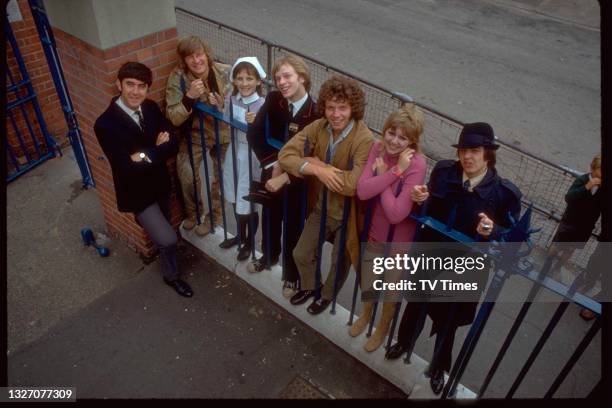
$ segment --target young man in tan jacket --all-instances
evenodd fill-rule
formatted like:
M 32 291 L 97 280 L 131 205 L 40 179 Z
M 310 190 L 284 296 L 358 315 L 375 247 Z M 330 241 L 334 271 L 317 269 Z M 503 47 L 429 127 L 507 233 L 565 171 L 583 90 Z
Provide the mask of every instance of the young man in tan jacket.
M 224 97 L 228 87 L 228 65 L 215 63 L 210 46 L 197 36 L 190 36 L 180 40 L 177 46 L 179 64 L 171 73 L 168 79 L 166 89 L 166 115 L 174 126 L 180 127 L 180 143 L 177 158 L 177 169 L 186 215 L 183 228 L 190 230 L 196 227 L 195 232 L 200 236 L 206 235 L 211 229 L 210 220 L 207 216 L 202 224 L 196 218 L 196 214 L 203 215 L 200 171 L 203 161 L 203 148 L 201 140 L 198 113 L 192 106 L 199 101 L 211 107 L 215 107 L 222 112 Z M 212 117 L 205 115 L 204 125 L 205 141 L 213 161 L 214 183 L 211 179 L 211 188 L 213 215 L 217 223 L 221 218 L 221 202 L 219 196 L 219 162 L 217 158 L 215 146 L 214 123 Z M 229 135 L 226 125 L 219 122 L 219 140 L 222 163 L 229 141 Z M 197 189 L 197 199 L 194 193 L 194 182 Z M 189 150 L 191 144 L 191 159 Z
M 283 170 L 296 177 L 306 177 L 308 184 L 308 203 L 309 215 L 299 240 L 293 252 L 294 259 L 300 273 L 301 289 L 289 301 L 295 305 L 303 304 L 316 293 L 316 260 L 319 255 L 319 232 L 323 209 L 326 206 L 325 227 L 325 239 L 334 241 L 331 267 L 319 297 L 312 302 L 307 310 L 312 314 L 318 314 L 325 310 L 339 291 L 347 276 L 351 264 L 357 265 L 359 253 L 359 238 L 357 229 L 358 201 L 355 194 L 357 182 L 366 163 L 373 140 L 372 133 L 364 122 L 365 95 L 355 80 L 333 75 L 321 87 L 317 106 L 323 117 L 307 126 L 284 145 L 278 156 L 280 165 Z M 345 197 L 350 197 L 350 208 L 347 220 L 346 243 L 343 256 L 338 257 L 341 243 L 341 230 Z M 304 157 L 304 147 L 307 142 L 312 157 Z M 337 282 L 335 289 L 337 259 L 339 263 Z

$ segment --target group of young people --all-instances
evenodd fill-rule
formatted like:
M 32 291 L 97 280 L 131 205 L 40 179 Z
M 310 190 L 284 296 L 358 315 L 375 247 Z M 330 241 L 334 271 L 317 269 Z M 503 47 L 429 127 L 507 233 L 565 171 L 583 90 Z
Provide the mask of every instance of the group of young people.
M 181 295 L 191 297 L 194 291 L 179 275 L 176 264 L 177 235 L 169 223 L 170 175 L 165 161 L 175 155 L 185 217 L 182 227 L 204 237 L 212 228 L 211 219 L 220 220 L 220 187 L 233 207 L 237 222 L 237 235 L 220 243 L 224 250 L 238 245 L 237 260 L 249 260 L 259 223 L 257 204 L 262 206 L 266 222 L 262 222 L 262 256 L 249 262 L 247 270 L 254 274 L 282 261 L 282 294 L 295 306 L 310 301 L 307 311 L 315 316 L 326 309 L 341 289 L 351 267 L 359 264 L 365 207 L 369 202 L 372 212 L 367 242 L 412 242 L 418 225 L 408 216 L 427 201 L 429 215 L 444 220 L 451 211 L 457 211 L 455 228 L 468 235 L 492 240 L 520 214 L 520 190 L 509 181 L 498 176 L 495 166 L 497 147 L 492 126 L 482 122 L 465 124 L 456 145 L 458 159 L 438 161 L 425 185 L 427 164 L 419 145 L 424 126 L 423 112 L 411 103 L 388 115 L 378 141 L 364 122 L 366 96 L 356 81 L 336 74 L 322 84 L 316 99 L 310 94 L 311 80 L 306 62 L 292 54 L 276 60 L 270 74 L 277 89 L 262 95 L 262 81 L 268 76 L 256 57 L 239 57 L 232 66 L 217 63 L 209 46 L 197 36 L 182 38 L 177 47 L 179 63 L 167 81 L 165 116 L 155 103 L 145 98 L 152 81 L 151 70 L 141 63 L 128 62 L 118 70 L 117 87 L 120 93 L 95 123 L 95 133 L 112 169 L 119 211 L 131 212 L 159 249 L 163 280 Z M 440 333 L 442 327 L 449 327 L 445 336 L 436 336 L 436 360 L 429 370 L 433 392 L 439 393 L 444 383 L 444 371 L 449 371 L 455 330 L 473 320 L 477 305 L 470 303 L 459 304 L 457 312 L 449 313 L 451 303 L 432 303 L 425 306 L 434 323 L 431 334 Z M 397 343 L 385 352 L 388 359 L 400 358 L 423 328 L 423 319 L 418 319 L 414 308 L 424 306 L 411 302 L 402 316 Z M 364 347 L 368 352 L 379 348 L 387 334 L 398 302 L 384 302 L 377 328 Z M 194 105 L 198 101 L 247 126 L 245 132 L 222 126 L 217 133 L 210 114 L 201 123 Z M 200 174 L 209 153 L 215 170 L 211 191 L 213 217 L 204 213 Z M 363 333 L 374 311 L 374 299 L 364 297 L 363 312 L 349 330 L 351 337 Z M 321 254 L 321 239 L 333 243 L 331 266 L 324 282 L 316 272 Z M 420 232 L 420 240 L 431 242 L 449 241 L 448 237 L 426 226 Z M 361 279 L 361 293 L 371 292 L 371 282 Z

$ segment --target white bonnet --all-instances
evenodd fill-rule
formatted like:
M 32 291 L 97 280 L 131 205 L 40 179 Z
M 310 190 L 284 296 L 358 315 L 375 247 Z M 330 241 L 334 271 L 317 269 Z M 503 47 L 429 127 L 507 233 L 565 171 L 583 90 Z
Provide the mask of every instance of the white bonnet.
M 230 72 L 230 81 L 234 76 L 234 70 L 236 66 L 242 62 L 246 62 L 250 64 L 255 68 L 259 75 L 262 80 L 266 78 L 266 73 L 257 58 L 258 57 L 242 57 L 237 59 L 232 68 Z

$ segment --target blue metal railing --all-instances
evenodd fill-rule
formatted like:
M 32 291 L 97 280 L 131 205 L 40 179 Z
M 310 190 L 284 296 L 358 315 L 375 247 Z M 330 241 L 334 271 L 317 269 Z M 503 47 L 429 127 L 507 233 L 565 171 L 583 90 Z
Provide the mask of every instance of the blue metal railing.
M 570 302 L 593 311 L 599 316 L 601 315 L 601 303 L 575 291 L 577 283 L 569 287 L 547 276 L 552 263 L 552 257 L 547 260 L 539 271 L 531 264 L 518 266 L 516 254 L 505 257 L 506 263 L 500 261 L 500 268 L 495 274 L 482 303 L 462 345 L 461 350 L 454 363 L 443 391 L 442 398 L 454 397 L 460 380 L 472 356 L 497 299 L 508 277 L 516 275 L 533 282 L 532 288 L 526 296 L 524 304 L 507 336 L 478 393 L 479 398 L 483 395 L 507 351 L 530 306 L 539 292 L 544 289 L 563 297 L 555 315 L 551 319 L 507 395 L 513 397 L 520 382 L 535 360 Z M 474 239 L 454 230 L 455 215 L 453 211 L 447 220 L 438 220 L 427 216 L 427 205 L 424 205 L 419 215 L 410 215 L 420 225 L 425 225 L 465 245 L 477 245 Z M 545 397 L 551 397 L 555 393 L 586 347 L 598 332 L 600 325 L 600 317 L 598 317 L 591 328 L 567 362 L 547 392 Z M 202 103 L 195 103 L 203 124 L 204 116 L 209 115 L 216 122 L 220 121 L 227 124 L 232 128 L 246 133 L 247 128 L 245 124 L 224 116 L 221 112 Z M 348 324 L 352 324 L 360 282 L 361 265 L 355 265 L 356 277 L 354 284 L 350 316 Z M 367 206 L 364 230 L 360 232 L 361 242 L 367 241 L 368 231 L 371 224 L 371 204 Z M 338 233 L 345 235 L 338 252 L 340 258 L 345 252 L 347 227 L 344 222 L 342 227 Z M 386 346 L 389 347 L 399 315 L 399 307 L 396 307 L 391 329 Z M 321 256 L 317 260 L 317 269 L 316 278 L 318 284 L 321 280 Z M 329 313 L 335 313 L 336 298 L 339 290 L 334 287 L 333 306 Z M 320 233 L 318 245 L 320 254 L 326 235 Z M 409 362 L 416 338 L 412 338 L 410 349 L 405 361 Z M 441 344 L 449 330 L 443 330 L 437 343 Z M 371 333 L 376 313 L 374 311 L 367 334 Z M 219 128 L 215 126 L 215 142 L 219 143 Z M 325 216 L 322 212 L 320 228 L 324 231 Z M 283 242 L 283 259 L 291 254 L 285 254 L 285 242 Z M 350 208 L 345 206 L 343 216 L 347 216 Z M 436 347 L 433 359 L 438 357 L 439 351 Z M 220 157 L 220 149 L 215 145 L 216 154 Z M 339 270 L 336 270 L 336 286 Z M 222 226 L 227 230 L 225 219 Z M 427 314 L 422 311 L 422 320 Z M 337 267 L 340 260 L 336 259 Z M 325 195 L 325 188 L 321 193 Z M 211 182 L 207 177 L 206 182 Z
M 443 398 L 455 397 L 457 386 L 476 347 L 481 334 L 493 309 L 495 296 L 499 294 L 509 276 L 516 275 L 533 282 L 534 288 L 526 297 L 525 304 L 533 301 L 534 294 L 543 289 L 563 297 L 563 302 L 571 302 L 601 315 L 601 304 L 579 293 L 572 292 L 567 286 L 545 275 L 545 271 L 535 269 L 532 264 L 528 268 L 506 267 L 507 271 L 502 269 L 495 276 L 479 309 L 452 367 L 448 381 L 443 392 Z M 469 244 L 475 240 L 452 229 L 454 218 L 453 214 L 446 220 L 437 220 L 426 216 L 426 205 L 417 220 L 419 223 L 435 229 L 453 239 Z M 559 374 L 546 395 L 552 396 L 591 340 L 598 332 L 600 317 L 595 322 Z M 267 50 L 267 65 L 269 71 L 272 64 L 273 50 L 280 47 L 270 42 L 232 28 L 218 22 L 211 22 L 218 30 L 226 32 L 236 32 L 253 39 Z M 515 151 L 531 160 L 538 161 L 559 170 L 559 174 L 567 174 L 578 175 L 575 171 L 561 167 L 511 146 L 505 145 L 507 149 Z M 526 310 L 522 310 L 518 316 L 497 357 L 503 358 L 518 328 L 521 324 Z M 356 301 L 359 290 L 361 260 L 355 267 L 357 274 L 354 287 L 349 320 L 351 325 L 355 313 Z M 550 219 L 559 220 L 558 214 L 537 204 L 524 201 L 524 205 L 530 205 L 536 210 L 544 214 Z M 199 19 L 204 24 L 210 24 L 211 20 L 177 8 L 181 15 Z M 461 125 L 460 121 L 443 114 L 419 103 L 421 107 L 440 116 L 446 120 Z M 393 336 L 399 313 L 399 306 L 394 317 L 387 344 L 388 347 Z M 314 63 L 340 73 L 342 72 L 301 54 L 310 63 Z M 367 241 L 369 226 L 366 220 L 366 227 L 360 232 L 361 242 Z M 389 91 L 390 97 L 401 101 L 411 99 L 403 95 Z M 246 132 L 246 126 L 226 120 L 231 126 Z M 488 382 L 495 375 L 496 369 L 492 367 L 488 374 Z M 382 88 L 359 79 L 363 84 L 378 89 Z M 478 395 L 482 396 L 486 390 L 486 385 Z M 216 111 L 218 120 L 223 120 L 222 116 Z M 293 52 L 283 47 L 283 52 Z M 317 246 L 322 247 L 321 237 Z M 532 355 L 537 356 L 539 351 L 534 351 Z M 542 269 L 547 269 L 546 262 Z M 543 335 L 542 342 L 547 340 Z M 406 362 L 411 357 L 409 353 Z M 351 77 L 355 76 L 344 74 Z
M 222 61 L 228 63 L 245 54 L 256 55 L 270 73 L 274 59 L 290 54 L 296 54 L 303 58 L 311 72 L 311 79 L 313 92 L 324 79 L 335 72 L 355 79 L 364 87 L 368 101 L 365 115 L 366 121 L 372 130 L 379 133 L 386 115 L 411 99 L 408 95 L 372 83 L 354 74 L 329 65 L 324 62 L 269 40 L 197 14 L 176 6 L 177 26 L 181 35 L 197 35 L 205 38 L 216 51 L 217 57 Z M 551 241 L 565 206 L 563 196 L 575 177 L 582 173 L 554 163 L 505 141 L 503 137 L 497 140 L 501 147 L 497 165 L 507 177 L 513 180 L 523 192 L 522 202 L 524 208 L 530 205 L 538 212 L 534 221 L 545 228 L 536 240 L 539 247 L 547 248 Z M 428 125 L 424 131 L 423 142 L 435 138 L 445 142 L 440 145 L 449 145 L 455 142 L 464 121 L 441 112 L 420 101 L 412 101 L 421 108 L 425 114 Z M 583 269 L 596 243 L 599 229 L 599 224 L 584 249 L 575 252 L 572 258 L 572 265 Z M 424 146 L 424 152 L 430 164 L 451 154 L 441 152 L 437 143 L 431 146 Z

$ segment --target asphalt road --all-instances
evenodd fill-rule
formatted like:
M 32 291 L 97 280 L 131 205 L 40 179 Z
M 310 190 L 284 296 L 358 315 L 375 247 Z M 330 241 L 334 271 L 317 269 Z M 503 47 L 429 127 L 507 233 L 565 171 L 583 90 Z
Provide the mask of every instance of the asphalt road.
M 388 0 L 303 0 L 296 2 L 281 0 L 206 0 L 176 0 L 177 6 L 278 43 L 394 91 L 407 93 L 418 101 L 465 122 L 486 121 L 492 124 L 499 138 L 556 163 L 580 170 L 587 170 L 592 156 L 600 151 L 601 118 L 600 101 L 600 33 L 598 29 L 574 23 L 570 20 L 551 18 L 539 12 L 511 7 L 513 2 L 417 0 L 410 1 Z M 594 2 L 567 2 L 566 13 L 571 16 L 571 7 L 577 7 L 576 16 L 591 13 L 599 6 Z M 522 0 L 514 2 L 519 7 L 531 2 L 536 6 L 542 2 Z

